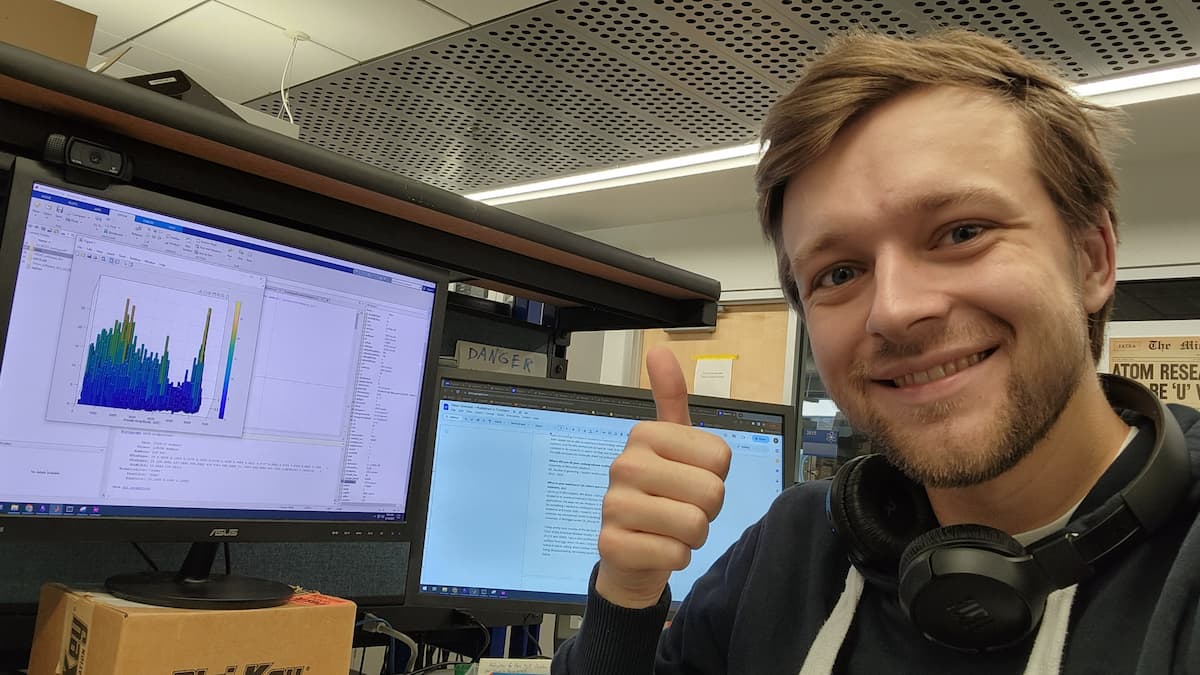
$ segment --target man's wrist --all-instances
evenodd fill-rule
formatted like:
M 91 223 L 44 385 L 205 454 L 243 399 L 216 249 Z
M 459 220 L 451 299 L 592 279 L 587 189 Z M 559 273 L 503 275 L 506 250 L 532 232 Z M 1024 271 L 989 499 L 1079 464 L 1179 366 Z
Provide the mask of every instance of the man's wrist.
M 594 586 L 596 593 L 602 598 L 611 604 L 629 609 L 644 609 L 656 606 L 660 601 L 665 590 L 665 586 L 657 591 L 651 590 L 643 593 L 633 592 L 625 588 L 613 583 L 609 575 L 605 573 L 604 566 L 602 562 L 597 571 Z

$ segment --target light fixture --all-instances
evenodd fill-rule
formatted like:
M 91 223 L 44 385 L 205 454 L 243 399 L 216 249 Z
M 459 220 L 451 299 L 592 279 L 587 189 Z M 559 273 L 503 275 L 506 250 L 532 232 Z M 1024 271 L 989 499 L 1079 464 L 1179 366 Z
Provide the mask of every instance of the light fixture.
M 466 195 L 467 198 L 495 205 L 666 179 L 753 165 L 758 162 L 760 146 L 757 142 L 732 147 L 617 167 L 609 169 L 514 186 Z
M 1076 94 L 1105 105 L 1122 105 L 1200 93 L 1200 63 L 1144 72 L 1134 73 L 1092 82 L 1078 84 L 1073 87 Z
M 652 161 L 465 195 L 467 198 L 493 205 L 499 205 L 635 184 L 723 170 L 756 164 L 761 154 L 758 142 L 661 160 Z M 1146 72 L 1136 73 L 1073 85 L 1075 94 L 1102 105 L 1119 106 L 1200 93 L 1200 63 Z

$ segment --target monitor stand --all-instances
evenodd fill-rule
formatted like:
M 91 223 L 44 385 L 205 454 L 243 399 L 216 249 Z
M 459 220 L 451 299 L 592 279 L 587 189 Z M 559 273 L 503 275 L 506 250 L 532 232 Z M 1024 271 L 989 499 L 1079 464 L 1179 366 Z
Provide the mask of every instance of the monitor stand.
M 112 595 L 131 601 L 160 606 L 197 609 L 250 609 L 270 607 L 285 604 L 294 592 L 292 587 L 276 581 L 231 575 L 211 575 L 219 542 L 194 542 L 179 572 L 147 572 L 115 575 L 106 580 L 106 588 Z

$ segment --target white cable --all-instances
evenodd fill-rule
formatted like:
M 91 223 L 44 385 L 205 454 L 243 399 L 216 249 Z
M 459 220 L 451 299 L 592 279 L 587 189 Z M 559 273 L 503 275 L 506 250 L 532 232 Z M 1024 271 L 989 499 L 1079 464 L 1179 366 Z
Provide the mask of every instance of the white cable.
M 282 105 L 280 111 L 276 113 L 278 119 L 281 112 L 286 112 L 289 122 L 294 124 L 294 120 L 288 104 L 288 92 L 285 85 L 293 60 L 297 45 L 300 39 L 299 36 L 293 36 L 292 46 L 285 67 L 281 76 L 280 93 Z
M 406 673 L 412 670 L 416 661 L 418 648 L 414 640 L 405 634 L 395 630 L 388 622 L 370 613 L 363 615 L 366 620 L 361 629 L 367 632 L 374 632 L 386 635 L 406 645 L 409 649 L 409 657 L 406 665 L 402 672 Z

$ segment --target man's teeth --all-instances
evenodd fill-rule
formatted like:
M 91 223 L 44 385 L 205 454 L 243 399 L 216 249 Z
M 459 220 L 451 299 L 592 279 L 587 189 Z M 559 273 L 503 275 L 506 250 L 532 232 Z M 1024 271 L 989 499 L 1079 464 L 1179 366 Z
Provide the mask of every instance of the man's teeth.
M 910 374 L 894 379 L 893 383 L 900 388 L 932 382 L 956 373 L 980 362 L 984 357 L 985 351 L 954 361 L 939 365 L 924 371 Z

